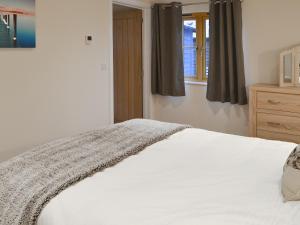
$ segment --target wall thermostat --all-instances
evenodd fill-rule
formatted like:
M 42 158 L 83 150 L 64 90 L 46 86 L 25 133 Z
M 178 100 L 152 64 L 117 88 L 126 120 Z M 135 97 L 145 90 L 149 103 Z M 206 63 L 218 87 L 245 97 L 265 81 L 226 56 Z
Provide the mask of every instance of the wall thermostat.
M 93 40 L 93 37 L 91 35 L 87 35 L 85 39 L 86 40 L 86 44 L 91 44 Z

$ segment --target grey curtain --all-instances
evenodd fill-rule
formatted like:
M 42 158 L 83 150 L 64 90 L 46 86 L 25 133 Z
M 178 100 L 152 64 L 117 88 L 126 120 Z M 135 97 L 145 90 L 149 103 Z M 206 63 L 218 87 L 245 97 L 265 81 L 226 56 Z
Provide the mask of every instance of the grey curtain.
M 233 104 L 238 104 L 242 105 L 247 104 L 247 98 L 245 84 L 244 61 L 242 39 L 242 17 L 241 0 L 210 0 L 210 12 L 209 16 L 210 22 L 210 58 L 208 82 L 207 99 L 211 101 L 230 102 Z
M 182 6 L 178 3 L 172 3 L 170 4 L 155 4 L 152 9 L 152 80 L 151 78 L 152 93 L 167 96 L 184 96 L 185 94 L 183 61 L 182 38 Z

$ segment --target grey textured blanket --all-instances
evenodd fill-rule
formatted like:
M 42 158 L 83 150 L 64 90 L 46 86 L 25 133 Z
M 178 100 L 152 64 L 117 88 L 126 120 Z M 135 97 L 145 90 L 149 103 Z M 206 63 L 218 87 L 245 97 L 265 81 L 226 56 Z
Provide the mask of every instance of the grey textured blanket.
M 133 120 L 110 126 L 94 131 L 72 137 L 59 140 L 37 147 L 31 151 L 25 153 L 1 164 L 0 165 L 0 225 L 35 225 L 39 215 L 44 206 L 53 198 L 62 191 L 85 178 L 114 165 L 126 158 L 141 151 L 146 147 L 164 139 L 169 136 L 188 127 L 184 125 L 164 123 L 150 120 Z

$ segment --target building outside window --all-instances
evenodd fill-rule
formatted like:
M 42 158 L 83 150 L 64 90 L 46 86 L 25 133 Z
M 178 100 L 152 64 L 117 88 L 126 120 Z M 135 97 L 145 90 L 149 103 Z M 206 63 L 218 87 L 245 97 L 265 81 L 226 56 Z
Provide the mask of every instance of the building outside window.
M 207 81 L 209 66 L 209 21 L 207 13 L 193 13 L 195 14 L 183 15 L 183 50 L 184 68 L 184 72 L 185 80 L 189 81 L 200 82 L 205 82 Z

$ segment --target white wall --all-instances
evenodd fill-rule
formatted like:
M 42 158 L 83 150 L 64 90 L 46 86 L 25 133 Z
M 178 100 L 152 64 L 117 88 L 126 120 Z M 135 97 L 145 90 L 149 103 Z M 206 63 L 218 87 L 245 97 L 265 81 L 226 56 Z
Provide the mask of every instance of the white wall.
M 242 4 L 243 10 L 244 46 L 246 81 L 248 86 L 252 84 L 260 82 L 271 83 L 278 83 L 278 57 L 280 51 L 285 48 L 300 42 L 300 32 L 298 22 L 300 19 L 300 0 L 244 0 Z M 196 127 L 212 130 L 243 135 L 248 135 L 248 106 L 241 106 L 226 104 L 208 102 L 205 97 L 206 93 L 206 86 L 196 85 L 186 85 L 187 93 L 187 97 L 174 98 L 170 97 L 154 96 L 153 118 L 161 120 L 175 122 L 189 123 Z M 190 6 L 189 11 L 198 11 L 202 9 L 198 7 Z M 192 2 L 188 0 L 184 2 Z
M 0 75 L 0 161 L 30 148 L 35 145 L 57 138 L 96 128 L 111 122 L 111 105 L 112 99 L 110 87 L 110 67 L 111 51 L 110 47 L 111 41 L 110 0 L 91 0 L 87 2 L 76 0 L 67 0 L 63 1 L 54 0 L 50 1 L 37 1 L 37 49 L 0 49 L 1 70 Z M 243 0 L 244 40 L 246 79 L 248 85 L 258 82 L 264 82 L 277 83 L 278 55 L 283 48 L 300 43 L 300 32 L 298 28 L 300 1 L 296 0 Z M 207 87 L 199 85 L 187 85 L 187 96 L 180 98 L 154 96 L 151 110 L 152 118 L 161 120 L 188 123 L 201 128 L 239 134 L 247 134 L 248 107 L 208 102 L 205 97 Z M 93 45 L 85 46 L 84 39 L 85 34 L 92 34 L 94 38 Z M 202 9 L 191 5 L 189 11 L 198 11 Z M 133 4 L 136 0 L 127 0 Z
M 299 11 L 300 7 L 300 1 L 298 0 L 248 0 L 244 0 L 243 7 L 244 31 L 244 42 L 246 66 L 246 75 L 247 83 L 250 84 L 258 82 L 278 83 L 279 59 L 279 55 L 282 50 L 300 43 L 300 32 L 299 25 L 300 15 Z
M 109 34 L 110 28 L 109 14 L 110 0 L 91 0 L 87 1 L 73 0 L 52 0 L 50 1 L 36 1 L 36 11 L 37 45 L 36 49 L 0 49 L 0 56 L 1 69 L 0 76 L 0 161 L 6 159 L 35 145 L 57 138 L 93 129 L 110 122 L 110 103 L 111 99 L 109 85 L 110 38 Z M 93 44 L 89 46 L 85 45 L 85 34 L 92 34 L 94 39 Z

